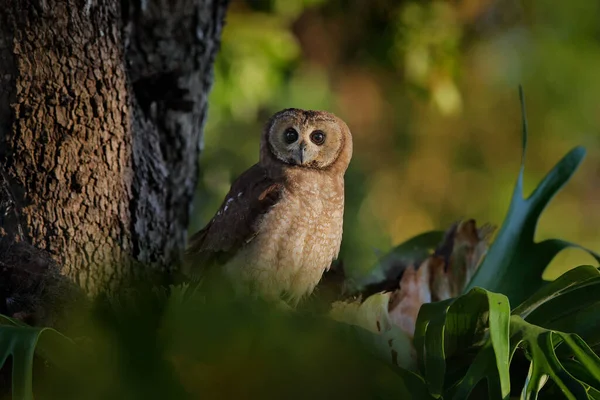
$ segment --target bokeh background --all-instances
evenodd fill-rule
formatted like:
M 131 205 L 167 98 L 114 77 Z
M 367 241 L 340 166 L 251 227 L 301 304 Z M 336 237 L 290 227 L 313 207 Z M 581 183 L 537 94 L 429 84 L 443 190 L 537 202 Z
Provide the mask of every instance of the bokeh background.
M 475 218 L 479 224 L 487 222 L 500 226 L 506 213 L 521 158 L 519 84 L 524 85 L 530 132 L 526 163 L 525 190 L 528 194 L 561 157 L 578 144 L 589 150 L 583 165 L 542 216 L 536 239 L 555 237 L 571 240 L 600 252 L 600 23 L 600 2 L 587 0 L 466 0 L 460 1 L 318 0 L 233 0 L 229 10 L 221 48 L 215 67 L 215 75 L 201 159 L 201 174 L 190 231 L 200 229 L 215 213 L 233 180 L 257 160 L 260 131 L 268 116 L 285 107 L 331 110 L 348 122 L 354 136 L 354 157 L 347 175 L 345 227 L 341 258 L 351 274 L 370 269 L 381 255 L 400 242 L 427 230 L 444 229 L 459 218 Z M 544 275 L 550 279 L 576 265 L 596 262 L 580 250 L 568 250 L 558 255 Z

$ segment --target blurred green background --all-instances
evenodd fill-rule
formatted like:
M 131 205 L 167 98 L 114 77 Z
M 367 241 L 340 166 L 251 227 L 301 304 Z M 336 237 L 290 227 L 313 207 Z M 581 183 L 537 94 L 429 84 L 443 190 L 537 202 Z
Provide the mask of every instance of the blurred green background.
M 346 176 L 346 213 L 341 257 L 350 273 L 368 270 L 390 247 L 426 230 L 444 229 L 459 218 L 475 218 L 479 225 L 488 222 L 499 226 L 505 216 L 521 159 L 519 84 L 524 85 L 530 132 L 524 187 L 528 194 L 553 165 L 574 146 L 582 144 L 589 150 L 584 164 L 543 215 L 535 238 L 539 240 L 554 237 L 571 240 L 600 252 L 600 100 L 600 2 L 588 0 L 557 1 L 475 0 L 451 1 L 335 0 L 234 0 L 231 4 L 216 65 L 201 160 L 201 174 L 190 231 L 199 230 L 216 211 L 235 177 L 258 160 L 259 137 L 263 124 L 272 113 L 287 107 L 330 110 L 344 119 L 352 130 L 355 145 L 353 160 Z M 566 250 L 555 259 L 544 276 L 552 279 L 572 266 L 595 261 L 579 250 Z

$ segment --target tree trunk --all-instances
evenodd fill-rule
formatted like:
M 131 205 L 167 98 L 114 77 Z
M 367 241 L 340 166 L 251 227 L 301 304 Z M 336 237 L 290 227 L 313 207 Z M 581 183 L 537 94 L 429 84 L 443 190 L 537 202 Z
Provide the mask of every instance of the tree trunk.
M 149 270 L 168 273 L 177 262 L 186 243 L 186 230 L 196 181 L 199 150 L 207 107 L 207 95 L 211 87 L 213 62 L 217 49 L 228 0 L 0 0 L 0 159 L 17 204 L 18 218 L 22 225 L 26 241 L 48 253 L 62 268 L 62 272 L 90 294 Z

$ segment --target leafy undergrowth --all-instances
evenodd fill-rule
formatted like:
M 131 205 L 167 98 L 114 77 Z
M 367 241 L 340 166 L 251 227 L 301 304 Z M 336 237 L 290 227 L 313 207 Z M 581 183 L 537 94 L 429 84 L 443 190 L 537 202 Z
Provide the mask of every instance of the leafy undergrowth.
M 296 398 L 412 398 L 428 398 L 427 389 L 418 376 L 379 359 L 369 345 L 379 338 L 361 328 L 337 322 L 325 317 L 286 312 L 257 301 L 216 301 L 208 304 L 200 292 L 184 285 L 164 292 L 130 291 L 102 304 L 88 321 L 85 341 L 60 337 L 63 356 L 46 357 L 46 352 L 56 349 L 56 344 L 31 339 L 26 326 L 12 331 L 2 326 L 1 347 L 4 351 L 7 339 L 16 343 L 13 347 L 27 350 L 14 353 L 19 361 L 13 371 L 13 399 L 31 399 L 32 384 L 31 375 L 34 347 L 39 357 L 37 370 L 33 380 L 33 391 L 36 399 L 99 399 L 166 398 L 170 399 L 205 398 L 216 399 L 239 398 L 265 399 Z
M 583 266 L 572 269 L 551 283 L 541 280 L 543 270 L 559 251 L 573 244 L 559 240 L 533 241 L 537 221 L 547 204 L 573 174 L 584 157 L 584 150 L 578 147 L 565 156 L 527 199 L 523 199 L 523 165 L 520 171 L 508 214 L 489 249 L 487 245 L 493 230 L 488 226 L 477 227 L 474 220 L 461 221 L 446 231 L 427 232 L 395 248 L 379 262 L 367 276 L 349 278 L 344 285 L 353 297 L 332 304 L 327 314 L 304 310 L 290 313 L 257 300 L 223 297 L 207 299 L 201 288 L 186 286 L 129 289 L 109 298 L 98 299 L 94 312 L 71 316 L 79 328 L 63 335 L 49 328 L 34 328 L 4 317 L 0 318 L 0 364 L 12 368 L 12 399 L 68 399 L 148 399 L 229 398 L 484 399 L 537 398 L 600 399 L 600 360 L 595 352 L 600 348 L 600 273 L 596 267 Z M 527 125 L 523 117 L 523 161 L 527 139 Z

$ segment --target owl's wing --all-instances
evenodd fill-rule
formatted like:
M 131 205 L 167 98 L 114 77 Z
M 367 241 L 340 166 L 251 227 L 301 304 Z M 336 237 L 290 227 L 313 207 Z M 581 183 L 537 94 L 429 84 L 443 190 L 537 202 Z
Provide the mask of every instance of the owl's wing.
M 217 213 L 213 218 L 203 229 L 192 236 L 185 257 L 199 267 L 208 267 L 215 264 L 223 264 L 242 246 L 256 236 L 260 218 L 274 205 L 280 200 L 283 184 L 268 177 L 265 169 L 256 164 L 236 179 Z

